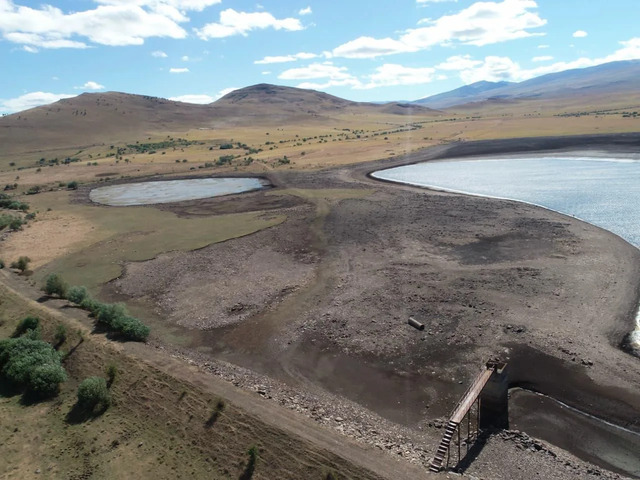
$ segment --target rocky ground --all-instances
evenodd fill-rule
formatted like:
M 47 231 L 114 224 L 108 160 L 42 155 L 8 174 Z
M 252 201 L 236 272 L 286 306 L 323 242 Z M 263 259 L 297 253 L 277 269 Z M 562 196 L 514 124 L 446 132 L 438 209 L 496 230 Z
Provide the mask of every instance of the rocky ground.
M 485 360 L 496 355 L 511 363 L 511 384 L 544 392 L 584 411 L 639 431 L 640 371 L 638 359 L 618 348 L 631 327 L 640 283 L 640 252 L 614 235 L 571 218 L 524 204 L 435 192 L 379 182 L 365 176 L 369 172 L 387 166 L 461 154 L 530 150 L 592 148 L 638 149 L 638 135 L 629 137 L 491 142 L 432 149 L 412 157 L 317 172 L 284 172 L 269 176 L 276 189 L 199 205 L 166 207 L 186 216 L 234 211 L 235 202 L 242 211 L 266 210 L 266 215 L 285 213 L 289 219 L 280 225 L 251 236 L 187 253 L 174 253 L 128 267 L 125 275 L 104 293 L 152 300 L 157 315 L 180 327 L 188 345 L 175 352 L 230 380 L 344 433 L 425 466 L 436 448 L 443 420 Z M 465 472 L 484 478 L 584 478 L 607 473 L 514 431 L 490 436 Z M 412 315 L 427 326 L 422 333 L 406 325 Z M 290 199 L 281 205 L 273 202 L 274 196 Z

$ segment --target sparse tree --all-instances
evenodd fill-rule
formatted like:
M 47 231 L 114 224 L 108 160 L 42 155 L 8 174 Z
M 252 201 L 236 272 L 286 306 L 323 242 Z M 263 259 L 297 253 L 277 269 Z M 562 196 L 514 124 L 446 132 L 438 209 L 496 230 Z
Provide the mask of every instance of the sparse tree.
M 26 271 L 31 260 L 28 256 L 20 256 L 17 261 L 12 262 L 11 267 L 19 270 L 23 273 Z
M 62 279 L 62 277 L 56 274 L 51 274 L 46 277 L 45 284 L 42 290 L 48 295 L 56 295 L 60 298 L 65 298 L 67 293 L 68 287 L 67 283 Z

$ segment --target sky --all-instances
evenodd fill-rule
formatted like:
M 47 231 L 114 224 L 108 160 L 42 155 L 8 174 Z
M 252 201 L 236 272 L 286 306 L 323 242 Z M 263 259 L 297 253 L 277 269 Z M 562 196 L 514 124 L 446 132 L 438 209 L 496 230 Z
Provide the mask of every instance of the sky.
M 0 0 L 0 114 L 12 113 L 87 92 L 116 91 L 161 97 L 194 103 L 210 103 L 233 89 L 264 83 L 314 89 L 355 101 L 386 101 L 415 100 L 478 81 L 521 81 L 548 73 L 614 61 L 640 58 L 640 13 L 637 0 L 505 0 L 485 1 L 463 0 L 263 0 L 256 2 L 236 0 L 56 0 L 49 3 L 24 0 Z

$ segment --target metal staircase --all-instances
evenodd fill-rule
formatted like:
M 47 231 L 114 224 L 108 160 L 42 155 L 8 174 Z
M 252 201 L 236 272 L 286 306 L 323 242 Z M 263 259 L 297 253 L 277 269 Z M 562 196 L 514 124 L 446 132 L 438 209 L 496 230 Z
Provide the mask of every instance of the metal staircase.
M 450 420 L 447 424 L 443 437 L 440 443 L 437 451 L 435 456 L 430 465 L 429 470 L 433 472 L 439 472 L 442 468 L 443 463 L 446 456 L 448 455 L 451 441 L 454 434 L 459 425 L 459 424 Z

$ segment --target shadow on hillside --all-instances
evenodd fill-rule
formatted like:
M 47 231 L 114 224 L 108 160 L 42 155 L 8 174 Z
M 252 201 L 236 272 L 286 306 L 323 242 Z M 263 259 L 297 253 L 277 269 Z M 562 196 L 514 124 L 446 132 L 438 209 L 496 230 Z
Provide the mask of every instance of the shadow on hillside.
M 77 402 L 67 414 L 65 418 L 66 423 L 71 424 L 78 424 L 83 423 L 87 421 L 92 420 L 102 415 L 108 409 L 108 405 L 102 406 L 98 409 L 84 406 L 78 403 Z

